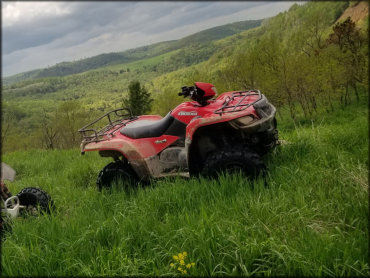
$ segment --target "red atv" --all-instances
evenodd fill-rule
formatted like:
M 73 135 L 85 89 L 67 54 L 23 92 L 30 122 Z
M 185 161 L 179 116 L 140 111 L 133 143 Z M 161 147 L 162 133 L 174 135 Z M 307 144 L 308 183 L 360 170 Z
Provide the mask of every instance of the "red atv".
M 195 176 L 199 175 L 214 176 L 221 170 L 241 170 L 249 176 L 255 176 L 263 172 L 265 168 L 261 156 L 274 148 L 277 142 L 277 135 L 275 114 L 276 110 L 259 90 L 240 91 L 226 92 L 214 99 L 217 94 L 215 87 L 210 83 L 195 82 L 195 86 L 188 87 L 184 86 L 179 96 L 190 97 L 192 101 L 184 102 L 171 111 L 163 118 L 157 115 L 151 115 L 133 116 L 129 108 L 117 109 L 109 112 L 83 127 L 79 131 L 82 135 L 81 151 L 82 155 L 87 151 L 98 151 L 101 157 L 111 157 L 115 160 L 103 168 L 98 175 L 97 184 L 100 190 L 104 187 L 110 187 L 115 180 L 123 180 L 131 183 L 154 178 L 176 175 L 187 176 Z M 107 124 L 101 125 L 105 120 Z

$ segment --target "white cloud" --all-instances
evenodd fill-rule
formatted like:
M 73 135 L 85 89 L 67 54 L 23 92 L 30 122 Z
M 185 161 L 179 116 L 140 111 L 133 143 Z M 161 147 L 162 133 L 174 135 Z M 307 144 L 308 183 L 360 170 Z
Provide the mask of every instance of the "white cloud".
M 47 67 L 63 61 L 70 61 L 110 52 L 117 52 L 162 41 L 174 40 L 208 28 L 233 22 L 251 19 L 260 19 L 273 16 L 280 12 L 288 9 L 295 2 L 170 2 L 3 2 L 3 16 L 2 69 L 5 76 L 33 69 Z
M 35 19 L 39 19 L 47 17 L 51 17 L 65 15 L 71 12 L 70 7 L 66 3 L 60 2 L 32 2 L 34 1 L 26 2 L 20 2 L 16 1 L 12 2 L 3 1 L 2 4 L 2 23 L 4 27 L 10 26 L 21 23 L 29 22 Z

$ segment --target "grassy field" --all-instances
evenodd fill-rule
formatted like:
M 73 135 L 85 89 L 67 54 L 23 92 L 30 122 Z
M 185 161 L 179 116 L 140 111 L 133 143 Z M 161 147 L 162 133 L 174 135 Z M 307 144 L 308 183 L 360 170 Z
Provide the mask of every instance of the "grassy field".
M 369 242 L 368 223 L 368 115 L 367 100 L 360 105 L 355 105 L 331 114 L 323 114 L 315 120 L 294 124 L 287 121 L 279 121 L 280 138 L 287 141 L 265 158 L 269 168 L 267 187 L 261 179 L 251 183 L 240 175 L 222 175 L 218 180 L 194 179 L 186 180 L 178 178 L 157 181 L 146 187 L 127 192 L 119 191 L 99 193 L 95 187 L 96 174 L 109 161 L 92 152 L 80 157 L 79 149 L 69 150 L 13 152 L 2 156 L 2 160 L 17 170 L 18 174 L 16 181 L 9 186 L 14 195 L 26 186 L 38 186 L 48 191 L 54 200 L 57 210 L 50 216 L 14 220 L 12 231 L 2 244 L 2 276 L 105 276 L 146 275 L 150 276 L 175 275 L 206 276 L 204 275 L 369 276 L 368 251 Z M 169 264 L 178 262 L 172 257 L 181 252 L 187 252 L 185 264 L 195 262 L 184 274 Z

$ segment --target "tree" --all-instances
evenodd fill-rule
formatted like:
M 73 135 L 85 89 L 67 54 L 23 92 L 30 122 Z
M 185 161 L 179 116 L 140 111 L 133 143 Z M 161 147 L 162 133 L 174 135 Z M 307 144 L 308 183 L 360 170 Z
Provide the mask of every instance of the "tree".
M 45 109 L 43 109 L 43 113 L 41 121 L 42 125 L 41 129 L 42 131 L 43 136 L 42 138 L 43 144 L 46 148 L 47 149 L 54 149 L 56 144 L 58 132 L 58 129 L 56 125 L 57 121 L 57 117 L 56 117 L 55 113 L 51 116 L 46 113 Z
M 2 105 L 1 126 L 1 141 L 4 142 L 5 138 L 11 133 L 10 130 L 17 126 L 19 121 L 27 115 L 23 112 L 23 111 L 19 109 L 14 105 L 9 104 L 7 103 L 3 103 Z
M 366 54 L 362 50 L 364 46 L 367 43 L 366 36 L 362 34 L 350 17 L 349 17 L 343 22 L 338 22 L 333 28 L 333 33 L 330 34 L 327 43 L 338 46 L 340 50 L 343 54 L 340 60 L 344 67 L 346 71 L 345 78 L 345 85 L 346 93 L 344 101 L 345 106 L 348 102 L 349 86 L 353 88 L 356 96 L 357 101 L 359 101 L 359 97 L 357 85 L 359 83 L 363 83 L 366 73 Z
M 151 94 L 146 90 L 144 86 L 141 86 L 140 82 L 138 81 L 131 81 L 129 85 L 129 89 L 128 98 L 123 99 L 123 102 L 125 106 L 129 107 L 134 115 L 141 115 L 150 112 L 153 99 L 151 98 Z
M 81 107 L 80 102 L 74 100 L 72 101 L 66 101 L 60 104 L 56 112 L 57 124 L 57 129 L 59 130 L 60 142 L 60 146 L 63 148 L 70 148 L 78 146 L 80 142 L 80 136 L 77 130 L 84 125 L 89 117 L 88 113 L 83 109 Z

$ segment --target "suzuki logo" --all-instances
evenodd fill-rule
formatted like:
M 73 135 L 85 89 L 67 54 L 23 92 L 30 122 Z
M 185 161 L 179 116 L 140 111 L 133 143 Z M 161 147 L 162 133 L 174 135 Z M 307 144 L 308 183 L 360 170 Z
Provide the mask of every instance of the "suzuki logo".
M 167 142 L 167 140 L 165 139 L 161 140 L 156 140 L 155 143 L 158 144 Z
M 197 112 L 195 111 L 188 111 L 190 112 L 185 111 L 181 111 L 177 114 L 180 116 L 197 116 Z

